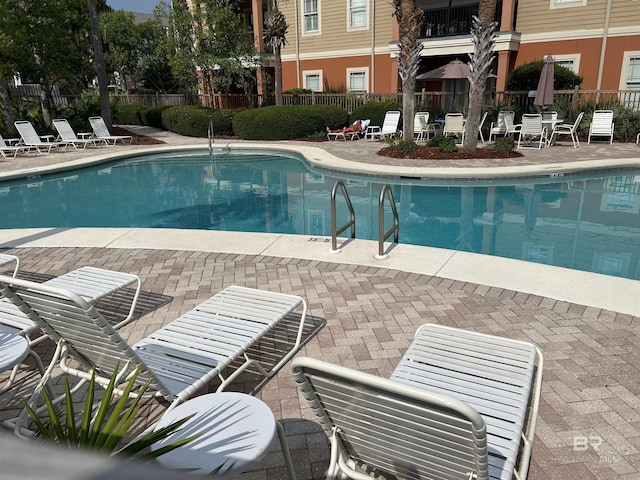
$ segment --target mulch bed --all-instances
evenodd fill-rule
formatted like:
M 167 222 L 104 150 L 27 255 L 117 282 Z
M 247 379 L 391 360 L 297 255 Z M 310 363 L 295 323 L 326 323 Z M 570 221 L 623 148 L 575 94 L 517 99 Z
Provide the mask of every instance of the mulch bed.
M 136 134 L 121 127 L 112 126 L 112 135 L 128 135 L 132 136 L 132 145 L 150 145 L 163 144 L 166 142 L 150 137 Z
M 419 146 L 417 150 L 410 154 L 404 154 L 399 152 L 393 147 L 389 146 L 381 149 L 378 153 L 378 155 L 387 157 L 396 158 L 445 160 L 456 159 L 490 159 L 513 158 L 518 158 L 523 156 L 521 153 L 516 151 L 508 152 L 497 150 L 490 148 L 479 148 L 474 152 L 465 151 L 459 148 L 456 152 L 449 153 L 441 152 L 437 147 Z

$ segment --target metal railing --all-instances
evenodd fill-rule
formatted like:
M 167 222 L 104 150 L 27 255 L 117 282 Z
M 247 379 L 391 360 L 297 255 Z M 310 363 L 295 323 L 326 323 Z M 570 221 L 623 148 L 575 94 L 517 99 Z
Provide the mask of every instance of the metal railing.
M 331 222 L 332 244 L 332 248 L 331 253 L 338 253 L 341 251 L 337 246 L 337 236 L 351 226 L 351 238 L 355 239 L 355 213 L 344 183 L 340 180 L 335 182 L 331 192 Z M 346 201 L 347 207 L 350 213 L 350 220 L 338 229 L 337 227 L 336 202 L 336 196 L 338 189 L 340 189 Z
M 379 199 L 378 218 L 378 253 L 375 258 L 382 259 L 388 257 L 384 252 L 384 242 L 393 232 L 394 236 L 394 243 L 399 243 L 399 223 L 397 210 L 391 187 L 386 183 L 382 188 Z M 393 215 L 393 225 L 385 234 L 384 229 L 384 208 L 385 196 L 388 197 Z

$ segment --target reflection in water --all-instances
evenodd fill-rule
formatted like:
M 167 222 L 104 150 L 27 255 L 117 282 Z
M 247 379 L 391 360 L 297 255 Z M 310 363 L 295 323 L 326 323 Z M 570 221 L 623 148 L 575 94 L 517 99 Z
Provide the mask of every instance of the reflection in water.
M 379 179 L 332 174 L 311 170 L 294 158 L 259 155 L 226 154 L 214 159 L 184 155 L 173 160 L 157 155 L 54 175 L 0 183 L 1 228 L 48 227 L 156 227 L 306 234 L 330 236 L 330 191 L 337 178 L 344 181 L 356 213 L 356 234 L 358 238 L 377 239 L 378 201 L 382 185 L 391 183 L 400 218 L 400 242 L 489 254 L 631 278 L 639 278 L 640 233 L 640 178 L 631 173 L 590 178 L 575 177 L 565 182 L 528 181 L 508 185 L 500 183 L 427 186 L 419 181 Z M 338 225 L 345 223 L 350 217 L 344 202 L 337 202 Z M 385 225 L 392 223 L 390 206 L 385 204 Z

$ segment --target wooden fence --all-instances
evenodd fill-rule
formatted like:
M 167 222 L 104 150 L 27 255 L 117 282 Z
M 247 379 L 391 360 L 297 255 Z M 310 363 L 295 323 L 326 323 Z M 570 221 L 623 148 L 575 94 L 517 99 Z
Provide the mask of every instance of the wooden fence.
M 143 95 L 139 94 L 111 94 L 112 100 L 126 104 L 138 104 L 150 106 L 198 104 L 208 107 L 221 109 L 254 108 L 273 103 L 272 96 L 267 100 L 263 96 L 257 95 L 231 94 L 194 95 L 189 103 L 185 95 L 177 94 L 164 95 L 160 94 Z M 284 105 L 330 105 L 342 107 L 350 112 L 367 103 L 376 102 L 391 102 L 402 103 L 402 93 L 357 93 L 348 94 L 313 93 L 309 94 L 283 94 Z M 596 103 L 615 102 L 640 111 L 640 90 L 575 90 L 555 91 L 555 103 L 575 105 L 587 103 Z M 415 93 L 417 110 L 438 110 L 443 112 L 458 111 L 465 112 L 468 104 L 468 92 L 428 92 L 423 90 Z M 486 104 L 494 103 L 523 111 L 532 110 L 535 91 L 508 91 L 503 92 L 486 92 L 484 100 Z M 29 89 L 23 87 L 9 92 L 14 101 L 30 96 L 40 96 L 36 85 Z M 54 97 L 59 104 L 71 104 L 80 97 L 60 95 L 57 91 Z

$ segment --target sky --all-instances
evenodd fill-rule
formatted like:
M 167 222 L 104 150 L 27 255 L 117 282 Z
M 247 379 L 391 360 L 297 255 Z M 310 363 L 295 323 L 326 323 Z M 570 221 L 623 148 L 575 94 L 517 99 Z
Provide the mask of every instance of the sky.
M 140 13 L 153 13 L 153 9 L 159 2 L 159 0 L 107 0 L 107 4 L 114 9 L 122 10 Z

